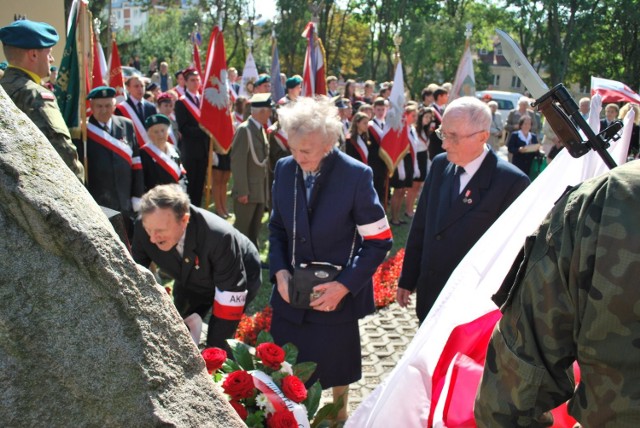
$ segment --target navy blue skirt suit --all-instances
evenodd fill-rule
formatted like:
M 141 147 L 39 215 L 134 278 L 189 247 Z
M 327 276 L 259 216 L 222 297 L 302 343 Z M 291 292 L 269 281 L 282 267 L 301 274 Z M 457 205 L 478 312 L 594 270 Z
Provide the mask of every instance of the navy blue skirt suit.
M 307 200 L 302 171 L 291 156 L 279 160 L 275 167 L 272 197 L 272 212 L 269 225 L 270 235 L 269 263 L 273 282 L 278 271 L 285 269 L 292 272 L 294 197 L 294 184 L 297 188 L 295 263 L 326 262 L 346 267 L 336 279 L 348 289 L 342 309 L 328 312 L 292 308 L 280 295 L 275 285 L 271 297 L 273 316 L 271 332 L 276 343 L 281 345 L 290 342 L 299 348 L 299 362 L 312 361 L 319 364 L 308 385 L 319 379 L 323 388 L 347 385 L 361 378 L 361 358 L 358 319 L 374 311 L 372 276 L 392 246 L 391 232 L 385 214 L 373 186 L 372 169 L 334 148 L 321 162 L 319 174 Z M 346 266 L 352 246 L 354 255 L 350 264 Z

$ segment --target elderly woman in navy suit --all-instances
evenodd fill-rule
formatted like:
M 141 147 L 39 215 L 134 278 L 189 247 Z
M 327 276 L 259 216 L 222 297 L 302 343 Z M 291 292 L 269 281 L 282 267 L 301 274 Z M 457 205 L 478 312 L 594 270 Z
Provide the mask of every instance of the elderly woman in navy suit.
M 373 187 L 373 176 L 370 168 L 339 151 L 335 145 L 342 130 L 336 107 L 327 99 L 302 98 L 296 103 L 279 109 L 279 121 L 288 135 L 292 156 L 281 159 L 275 167 L 272 201 L 269 259 L 272 279 L 275 283 L 271 299 L 273 314 L 271 332 L 277 344 L 291 342 L 299 348 L 299 361 L 313 361 L 319 363 L 310 384 L 319 379 L 323 388 L 333 387 L 334 400 L 342 396 L 345 404 L 337 417 L 337 423 L 346 420 L 348 385 L 361 378 L 361 354 L 358 319 L 374 311 L 372 276 L 392 245 L 391 231 L 384 211 Z M 311 262 L 324 262 L 345 267 L 334 281 L 314 286 L 310 309 L 298 309 L 291 306 L 288 286 L 295 266 Z

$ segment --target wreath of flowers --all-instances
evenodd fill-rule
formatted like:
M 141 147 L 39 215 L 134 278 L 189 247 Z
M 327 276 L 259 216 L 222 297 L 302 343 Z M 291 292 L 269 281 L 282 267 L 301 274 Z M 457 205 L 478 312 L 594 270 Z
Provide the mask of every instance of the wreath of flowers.
M 299 351 L 293 344 L 287 344 L 281 347 L 273 343 L 272 335 L 262 330 L 257 336 L 257 346 L 253 348 L 236 340 L 228 340 L 234 359 L 228 359 L 226 351 L 219 348 L 207 348 L 201 353 L 207 368 L 216 383 L 221 386 L 231 405 L 250 428 L 283 428 L 314 427 L 327 418 L 335 418 L 342 404 L 341 400 L 334 404 L 328 404 L 319 409 L 322 387 L 317 380 L 309 389 L 305 385 L 315 370 L 317 365 L 313 362 L 296 363 Z

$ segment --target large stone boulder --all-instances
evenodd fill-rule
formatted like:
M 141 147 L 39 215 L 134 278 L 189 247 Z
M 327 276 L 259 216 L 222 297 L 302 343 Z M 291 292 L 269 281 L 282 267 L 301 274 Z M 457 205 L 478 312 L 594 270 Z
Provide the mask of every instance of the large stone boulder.
M 165 290 L 156 283 L 151 273 L 135 264 L 102 211 L 38 129 L 12 102 L 0 86 L 0 419 L 2 426 L 122 427 L 126 426 L 239 427 L 244 425 L 213 383 L 187 330 Z

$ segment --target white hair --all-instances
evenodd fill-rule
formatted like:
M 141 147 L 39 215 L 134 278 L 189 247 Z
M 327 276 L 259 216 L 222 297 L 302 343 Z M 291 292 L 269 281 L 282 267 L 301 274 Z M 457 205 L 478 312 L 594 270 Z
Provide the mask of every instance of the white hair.
M 482 130 L 490 131 L 492 116 L 491 111 L 488 105 L 474 97 L 468 96 L 463 97 L 457 98 L 446 107 L 443 117 L 443 122 L 445 121 L 447 116 L 457 114 L 465 115 L 471 124 L 478 124 Z
M 299 97 L 295 103 L 290 103 L 279 109 L 278 112 L 279 121 L 284 131 L 290 136 L 294 134 L 303 135 L 319 132 L 325 137 L 325 144 L 332 145 L 336 143 L 341 133 L 342 125 L 338 117 L 338 108 L 332 103 L 330 99 L 324 96 L 320 96 L 315 98 L 305 97 Z

